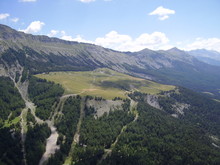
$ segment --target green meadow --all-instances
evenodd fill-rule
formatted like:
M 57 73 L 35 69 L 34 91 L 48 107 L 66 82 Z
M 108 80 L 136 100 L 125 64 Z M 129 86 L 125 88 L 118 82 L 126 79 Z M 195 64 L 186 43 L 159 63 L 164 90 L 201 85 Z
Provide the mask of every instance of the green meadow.
M 5 122 L 3 127 L 9 127 L 14 124 L 15 126 L 19 121 L 20 123 L 21 118 L 19 117 L 17 117 L 12 120 L 11 121 L 7 120 Z
M 97 69 L 93 71 L 73 72 L 51 72 L 47 74 L 40 74 L 36 75 L 37 77 L 58 83 L 63 86 L 65 90 L 65 94 L 78 94 L 83 96 L 88 95 L 100 97 L 107 99 L 111 99 L 117 97 L 126 98 L 126 93 L 132 91 L 140 91 L 144 93 L 155 94 L 161 91 L 167 91 L 171 90 L 175 88 L 175 86 L 159 84 L 148 80 L 143 79 L 130 76 L 125 74 L 119 73 L 109 69 L 101 68 L 103 69 Z

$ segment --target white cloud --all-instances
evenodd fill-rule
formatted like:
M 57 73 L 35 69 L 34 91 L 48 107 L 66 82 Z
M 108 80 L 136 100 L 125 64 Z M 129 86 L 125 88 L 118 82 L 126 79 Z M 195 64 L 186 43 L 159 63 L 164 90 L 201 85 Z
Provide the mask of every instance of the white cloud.
M 1 14 L 0 15 L 0 20 L 5 19 L 11 15 L 7 13 L 3 13 Z
M 111 48 L 117 50 L 121 50 L 128 46 L 132 44 L 132 38 L 130 36 L 126 35 L 119 34 L 115 31 L 112 31 L 108 33 L 103 37 L 100 37 L 95 40 L 95 44 L 100 45 L 104 47 Z
M 98 38 L 95 40 L 95 44 L 100 45 L 104 47 L 110 48 L 115 50 L 124 51 L 138 51 L 146 48 L 153 49 L 162 49 L 160 48 L 168 49 L 173 46 L 168 45 L 169 41 L 169 40 L 164 33 L 160 32 L 155 32 L 151 34 L 146 33 L 142 34 L 138 37 L 133 39 L 133 38 L 128 35 L 125 35 L 119 34 L 115 31 L 111 31 L 102 38 Z
M 187 50 L 200 49 L 215 50 L 219 52 L 220 52 L 220 38 L 211 38 L 205 39 L 201 38 L 197 38 L 193 43 L 186 45 L 185 49 Z
M 169 40 L 164 33 L 160 32 L 155 32 L 151 34 L 149 34 L 145 33 L 141 35 L 137 38 L 135 42 L 139 45 L 144 45 L 148 44 L 153 45 L 160 43 L 158 44 L 165 44 L 169 42 Z
M 80 0 L 80 2 L 87 3 L 93 2 L 97 0 Z
M 72 37 L 72 36 L 66 34 L 65 31 L 61 31 L 62 39 L 70 41 L 75 41 L 79 42 L 90 43 L 102 46 L 106 48 L 108 48 L 120 51 L 138 51 L 147 48 L 156 50 L 161 49 L 169 49 L 173 47 L 174 46 L 169 45 L 169 40 L 165 34 L 161 32 L 155 32 L 151 34 L 145 33 L 136 38 L 132 38 L 131 36 L 123 34 L 119 34 L 118 32 L 114 31 L 112 31 L 108 33 L 103 37 L 99 37 L 94 40 L 96 41 L 90 41 L 83 38 L 82 36 L 78 35 L 76 37 Z
M 11 20 L 12 22 L 17 23 L 19 20 L 19 18 L 12 18 Z
M 63 29 L 61 32 L 62 37 L 63 36 L 67 35 L 66 34 L 66 33 Z
M 169 18 L 169 16 L 167 15 L 163 15 L 165 16 L 161 16 L 160 15 L 159 20 L 163 20 L 162 21 Z
M 53 37 L 57 35 L 59 32 L 58 30 L 51 30 L 49 34 L 48 35 L 49 37 Z
M 61 39 L 69 41 L 75 41 L 73 37 L 71 36 L 65 35 L 61 37 Z
M 155 10 L 148 14 L 151 15 L 158 15 L 160 20 L 164 20 L 169 18 L 169 15 L 174 14 L 175 14 L 175 11 L 170 9 L 164 8 L 163 6 L 159 6 L 159 7 L 155 9 Z
M 19 30 L 24 32 L 27 33 L 36 33 L 40 31 L 45 24 L 44 22 L 36 21 L 32 22 L 25 30 Z
M 89 43 L 99 45 L 103 47 L 108 48 L 115 50 L 122 51 L 129 51 L 133 52 L 142 50 L 146 48 L 154 50 L 166 50 L 174 47 L 175 46 L 180 48 L 181 49 L 185 50 L 202 49 L 215 50 L 219 52 L 220 52 L 220 38 L 210 38 L 206 39 L 200 38 L 195 39 L 195 41 L 189 44 L 187 44 L 183 42 L 176 42 L 175 45 L 171 45 L 169 39 L 166 35 L 165 33 L 159 32 L 154 32 L 150 34 L 146 33 L 144 33 L 139 36 L 135 38 L 132 38 L 131 36 L 124 34 L 120 34 L 116 31 L 111 31 L 103 36 L 104 37 L 99 37 L 97 38 L 93 41 L 84 39 L 81 35 L 77 35 L 76 37 L 70 36 L 72 35 L 67 35 L 65 31 L 63 31 L 51 30 L 51 32 L 47 35 L 51 36 L 54 35 L 58 35 L 62 36 L 60 38 L 64 40 L 81 42 L 85 43 Z
M 38 0 L 19 0 L 22 2 L 36 2 Z

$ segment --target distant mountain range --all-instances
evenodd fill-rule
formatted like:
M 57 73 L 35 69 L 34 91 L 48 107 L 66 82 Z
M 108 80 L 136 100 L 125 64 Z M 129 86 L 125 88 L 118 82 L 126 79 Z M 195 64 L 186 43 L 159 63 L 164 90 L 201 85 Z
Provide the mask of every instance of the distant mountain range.
M 208 64 L 207 59 L 211 59 L 212 55 L 212 54 L 216 55 L 212 59 L 213 60 L 217 61 L 219 53 L 205 50 L 199 50 L 187 52 L 175 48 L 165 51 L 155 51 L 147 49 L 137 52 L 120 52 L 90 44 L 66 41 L 56 38 L 50 38 L 46 36 L 37 36 L 16 31 L 4 25 L 0 25 L 0 57 L 1 75 L 5 74 L 5 68 L 22 67 L 32 73 L 37 73 L 53 71 L 82 70 L 91 70 L 104 67 L 112 69 L 119 72 L 139 77 L 156 81 L 161 83 L 184 86 L 191 89 L 201 92 L 211 92 L 213 96 L 220 97 L 219 89 L 220 85 L 220 67 Z
M 195 57 L 199 60 L 201 61 L 209 64 L 212 65 L 220 66 L 220 53 L 216 51 L 212 51 L 204 49 L 197 49 L 199 50 L 194 50 L 187 52 L 191 55 Z

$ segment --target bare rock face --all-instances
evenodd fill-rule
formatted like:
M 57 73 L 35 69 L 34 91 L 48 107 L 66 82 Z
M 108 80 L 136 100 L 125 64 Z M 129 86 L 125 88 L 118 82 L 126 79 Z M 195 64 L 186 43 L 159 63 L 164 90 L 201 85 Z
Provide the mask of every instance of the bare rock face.
M 91 99 L 93 100 L 89 100 L 86 102 L 86 106 L 88 107 L 92 107 L 96 110 L 95 111 L 94 117 L 97 118 L 101 117 L 102 116 L 106 113 L 108 114 L 110 111 L 121 110 L 122 110 L 122 107 L 123 101 L 119 100 L 114 101 L 112 100 L 99 100 Z
M 2 60 L 3 62 L 4 63 L 0 64 L 0 76 L 4 76 L 9 77 L 14 81 L 16 80 L 16 76 L 21 77 L 23 71 L 23 67 L 20 65 L 18 61 L 14 61 L 16 62 L 11 65 L 8 65 L 7 62 L 6 62 Z
M 145 97 L 145 101 L 150 105 L 155 108 L 162 110 L 162 109 L 159 104 L 158 100 L 158 96 L 156 95 L 148 95 Z
M 184 110 L 188 109 L 190 106 L 189 104 L 180 103 L 176 102 L 177 103 L 173 105 L 173 109 L 175 110 L 177 114 L 184 115 Z
M 6 77 L 7 75 L 7 71 L 5 69 L 3 64 L 0 64 L 0 76 L 2 76 Z
M 188 104 L 176 102 L 173 106 L 172 104 L 172 107 L 175 112 L 175 113 L 170 116 L 172 116 L 176 118 L 177 118 L 181 115 L 184 115 L 184 111 L 188 109 L 189 109 L 190 105 Z
M 190 105 L 188 104 L 178 102 L 174 102 L 176 103 L 172 105 L 172 111 L 173 109 L 174 113 L 170 115 L 176 118 L 177 118 L 182 115 L 184 115 L 184 110 L 185 112 L 188 108 L 189 110 Z M 159 96 L 157 95 L 148 95 L 150 94 L 146 95 L 145 99 L 145 103 L 146 102 L 153 107 L 160 110 L 164 110 L 163 109 L 160 105 L 158 99 Z M 170 94 L 168 93 L 164 96 L 166 97 L 170 97 Z

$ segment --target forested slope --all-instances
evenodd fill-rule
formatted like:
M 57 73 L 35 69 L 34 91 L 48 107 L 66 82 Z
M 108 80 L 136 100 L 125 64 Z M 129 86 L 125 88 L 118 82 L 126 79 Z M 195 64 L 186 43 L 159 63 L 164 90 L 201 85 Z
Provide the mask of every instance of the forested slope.
M 215 165 L 220 164 L 220 102 L 209 98 L 218 98 L 220 85 L 219 68 L 200 62 L 186 53 L 175 48 L 167 51 L 157 51 L 145 50 L 134 53 L 125 53 L 107 49 L 95 45 L 73 42 L 69 42 L 50 37 L 27 35 L 0 24 L 0 138 L 0 164 L 22 165 L 49 164 L 57 165 L 64 164 L 149 164 L 155 165 L 166 164 L 182 164 Z M 93 71 L 86 74 L 91 76 L 84 88 L 78 93 L 73 93 L 64 94 L 64 86 L 35 77 L 34 73 L 42 73 L 49 76 L 51 71 L 70 71 Z M 123 73 L 170 84 L 182 85 L 200 92 L 209 92 L 210 97 L 206 97 L 185 88 L 172 86 L 170 91 L 162 89 L 163 85 L 137 78 L 133 81 L 114 79 L 110 81 L 110 77 L 114 77 L 117 72 L 105 72 L 108 76 L 97 82 L 94 74 L 97 68 L 103 67 Z M 116 97 L 111 100 L 107 100 L 98 94 L 93 96 L 79 95 L 86 91 L 95 91 L 98 86 L 111 90 L 115 88 L 123 92 L 123 98 Z M 157 92 L 151 93 L 155 86 L 159 86 Z M 99 79 L 103 71 L 98 69 Z M 54 143 L 48 143 L 51 136 Z M 81 81 L 77 85 L 81 86 L 85 82 Z
M 19 115 L 21 114 L 22 109 L 25 106 L 18 91 L 17 90 L 14 86 L 13 82 L 8 78 L 0 77 L 0 130 L 0 164 L 21 164 L 23 159 L 20 140 L 21 140 L 20 131 L 20 125 L 19 121 L 20 121 Z

